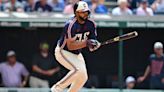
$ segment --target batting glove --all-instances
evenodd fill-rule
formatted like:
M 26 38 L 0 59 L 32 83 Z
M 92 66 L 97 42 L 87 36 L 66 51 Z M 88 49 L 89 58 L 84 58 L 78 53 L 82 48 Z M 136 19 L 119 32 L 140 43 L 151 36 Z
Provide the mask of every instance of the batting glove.
M 98 41 L 93 39 L 89 39 L 88 41 L 87 39 L 87 46 L 91 52 L 92 52 L 98 49 L 101 45 L 102 44 Z

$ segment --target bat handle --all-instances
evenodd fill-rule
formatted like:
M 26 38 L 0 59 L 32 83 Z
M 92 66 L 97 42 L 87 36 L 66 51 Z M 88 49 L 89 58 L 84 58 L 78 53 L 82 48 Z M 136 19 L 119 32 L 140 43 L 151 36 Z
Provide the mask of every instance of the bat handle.
M 106 42 L 103 42 L 102 41 L 101 46 L 108 44 L 110 43 Z

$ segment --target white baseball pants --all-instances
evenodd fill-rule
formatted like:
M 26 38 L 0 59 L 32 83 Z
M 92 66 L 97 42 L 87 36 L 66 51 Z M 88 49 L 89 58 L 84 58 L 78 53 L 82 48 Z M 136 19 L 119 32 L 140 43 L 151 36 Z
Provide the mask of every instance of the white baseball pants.
M 69 70 L 70 70 L 65 77 L 58 82 L 51 88 L 52 92 L 54 92 L 58 90 L 60 91 L 58 92 L 63 92 L 62 90 L 69 86 L 70 85 L 71 85 L 68 91 L 66 92 L 78 92 L 83 86 L 87 80 L 88 79 L 86 67 L 84 59 L 81 53 L 77 55 L 62 49 L 58 46 L 57 46 L 55 50 L 55 54 L 56 58 L 61 65 L 62 65 Z

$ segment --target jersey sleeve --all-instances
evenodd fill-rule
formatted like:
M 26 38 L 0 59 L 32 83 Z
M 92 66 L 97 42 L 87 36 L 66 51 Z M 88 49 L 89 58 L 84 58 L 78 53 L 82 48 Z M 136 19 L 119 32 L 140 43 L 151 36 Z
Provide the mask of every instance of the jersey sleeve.
M 97 39 L 97 33 L 96 26 L 94 22 L 92 22 L 91 25 L 91 29 L 89 37 L 89 39 Z
M 26 68 L 23 64 L 21 64 L 22 68 L 21 70 L 21 74 L 24 76 L 28 76 L 29 74 L 28 70 Z

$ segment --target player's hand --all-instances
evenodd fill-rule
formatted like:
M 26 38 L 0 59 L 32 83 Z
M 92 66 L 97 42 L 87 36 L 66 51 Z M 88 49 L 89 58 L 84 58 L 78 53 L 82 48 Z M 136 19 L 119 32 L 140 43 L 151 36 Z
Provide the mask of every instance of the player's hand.
M 98 41 L 93 39 L 89 39 L 88 41 L 87 39 L 87 46 L 91 52 L 97 50 L 101 45 L 102 44 Z
M 146 77 L 142 76 L 137 79 L 137 80 L 139 83 L 144 81 L 146 79 L 144 78 Z
M 25 81 L 23 81 L 20 86 L 21 87 L 25 87 L 27 82 Z

